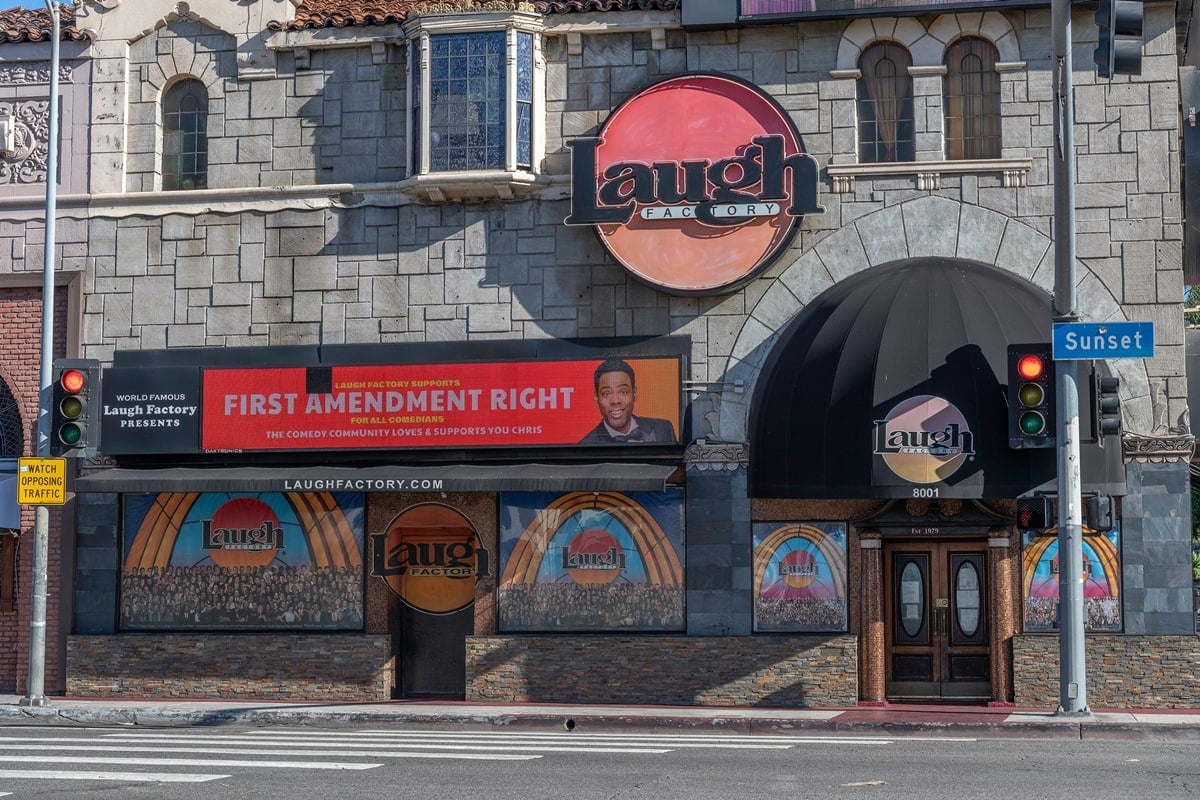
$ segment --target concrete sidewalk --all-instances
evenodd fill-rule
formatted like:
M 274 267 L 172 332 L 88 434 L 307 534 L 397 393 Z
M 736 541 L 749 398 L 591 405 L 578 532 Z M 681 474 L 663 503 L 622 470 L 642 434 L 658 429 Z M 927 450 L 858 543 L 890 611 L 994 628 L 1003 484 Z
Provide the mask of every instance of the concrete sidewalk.
M 0 725 L 162 727 L 283 725 L 325 727 L 364 725 L 453 725 L 533 730 L 688 731 L 771 734 L 922 735 L 989 737 L 1200 740 L 1200 710 L 1095 709 L 1090 715 L 1056 715 L 1052 710 L 1003 707 L 895 704 L 823 709 L 673 706 L 605 706 L 562 704 L 473 703 L 446 701 L 402 700 L 377 703 L 333 703 L 218 700 L 108 699 L 49 697 L 45 706 L 23 706 L 18 695 L 0 695 Z

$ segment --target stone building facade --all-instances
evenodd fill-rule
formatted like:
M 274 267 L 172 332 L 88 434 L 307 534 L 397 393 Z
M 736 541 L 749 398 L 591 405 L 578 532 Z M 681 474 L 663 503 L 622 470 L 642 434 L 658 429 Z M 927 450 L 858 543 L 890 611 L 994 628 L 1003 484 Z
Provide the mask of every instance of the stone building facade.
M 352 5 L 259 1 L 249 5 L 124 0 L 80 4 L 67 24 L 57 268 L 65 293 L 62 353 L 103 363 L 106 385 L 166 388 L 176 375 L 204 375 L 179 390 L 204 405 L 200 436 L 216 436 L 204 389 L 220 370 L 340 369 L 352 365 L 439 365 L 679 358 L 677 442 L 626 453 L 487 441 L 440 447 L 294 449 L 187 445 L 156 429 L 124 434 L 106 417 L 98 457 L 80 461 L 75 497 L 56 521 L 48 688 L 66 693 L 372 699 L 425 693 L 502 700 L 838 705 L 917 698 L 1054 705 L 1054 620 L 1037 616 L 1039 580 L 1058 575 L 1050 541 L 1015 527 L 1015 498 L 1055 487 L 1044 471 L 1052 450 L 975 456 L 972 479 L 896 479 L 877 450 L 866 469 L 837 466 L 860 441 L 889 400 L 937 395 L 943 331 L 922 331 L 922 321 L 960 315 L 964 348 L 982 351 L 994 385 L 970 426 L 978 441 L 1003 436 L 1003 345 L 1048 339 L 1054 277 L 1053 98 L 1049 7 L 952 4 L 903 16 L 848 14 L 736 26 L 692 27 L 677 3 L 389 4 L 383 18 Z M 1155 357 L 1106 362 L 1120 380 L 1124 431 L 1119 447 L 1084 447 L 1084 488 L 1116 495 L 1117 526 L 1090 539 L 1097 619 L 1087 641 L 1094 705 L 1193 705 L 1200 689 L 1178 666 L 1194 663 L 1182 286 L 1184 275 L 1176 6 L 1148 3 L 1142 75 L 1098 81 L 1091 72 L 1092 10 L 1076 9 L 1077 287 L 1083 320 L 1154 322 Z M 604 225 L 564 225 L 580 206 L 571 160 L 650 88 L 683 75 L 725 81 L 779 109 L 817 169 L 817 204 L 763 265 L 723 285 L 693 291 L 634 276 Z M 351 551 L 343 567 L 362 576 L 352 614 L 335 620 L 151 615 L 134 602 L 140 584 L 161 589 L 195 517 L 152 510 L 188 498 L 187 509 L 248 496 L 299 518 L 333 487 L 358 495 L 319 502 L 342 509 Z M 619 578 L 614 586 L 653 584 L 677 604 L 659 619 L 621 622 L 612 606 L 595 617 L 517 616 L 515 560 L 544 516 L 521 516 L 569 496 L 619 493 L 608 513 L 630 530 L 619 546 L 655 571 L 630 507 L 655 518 L 683 565 L 675 579 Z M 893 319 L 871 335 L 852 325 L 833 366 L 882 385 L 885 348 L 931 356 L 923 380 L 868 399 L 864 419 L 836 389 L 815 402 L 829 413 L 807 436 L 779 407 L 802 407 L 815 374 L 791 357 L 815 322 L 869 295 L 857 313 Z M 439 46 L 495 33 L 506 89 L 497 164 L 464 168 L 436 132 L 484 109 L 482 102 L 438 109 Z M 380 554 L 408 513 L 429 507 L 463 521 L 476 559 L 469 603 L 436 610 L 393 579 Z M 16 328 L 37 309 L 42 217 L 34 147 L 5 156 L 12 178 L 1 190 L 0 324 Z M 999 101 L 998 150 L 984 158 L 948 158 L 947 52 L 964 39 L 987 43 Z M 911 159 L 863 159 L 863 54 L 884 41 L 911 57 Z M 31 332 L 0 368 L 30 430 L 36 343 Z M 28 619 L 28 547 L 21 546 L 15 610 L 0 613 L 0 638 L 19 642 Z M 0 66 L 35 77 L 46 70 L 46 46 L 25 40 L 0 45 Z M 232 574 L 275 567 L 208 556 L 212 590 L 240 604 Z M 181 119 L 202 120 L 203 166 L 179 169 Z M 796 589 L 826 568 L 831 594 L 768 593 L 768 580 Z M 0 689 L 25 689 L 21 647 L 0 669 Z M 887 292 L 924 282 L 932 288 L 909 308 Z M 38 77 L 12 90 L 14 108 L 45 89 Z M 528 586 L 584 580 L 564 563 L 554 580 L 526 576 Z M 1045 311 L 1034 324 L 1010 317 L 1019 304 Z M 905 628 L 909 591 L 920 598 L 917 627 Z M 161 558 L 140 537 L 160 524 Z M 349 470 L 346 484 L 322 483 L 329 468 Z M 985 338 L 970 326 L 976 317 L 996 318 Z M 801 618 L 771 616 L 791 597 Z M 1011 308 L 985 292 L 1013 288 Z

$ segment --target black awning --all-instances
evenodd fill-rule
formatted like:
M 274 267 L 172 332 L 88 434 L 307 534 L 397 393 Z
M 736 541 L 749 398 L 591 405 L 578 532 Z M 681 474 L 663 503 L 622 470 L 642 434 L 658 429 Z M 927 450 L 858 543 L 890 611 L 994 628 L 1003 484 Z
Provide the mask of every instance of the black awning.
M 404 491 L 485 492 L 510 491 L 664 491 L 677 466 L 640 463 L 592 463 L 588 464 L 527 464 L 509 465 L 467 464 L 436 466 L 299 466 L 295 467 L 251 466 L 151 468 L 113 468 L 77 478 L 73 487 L 75 492 L 115 492 L 126 493 L 234 491 L 238 492 L 335 491 L 387 492 Z
M 1057 449 L 1010 450 L 1007 435 L 1007 346 L 1011 343 L 1048 343 L 1051 339 L 1051 296 L 1033 284 L 992 266 L 946 258 L 922 258 L 868 269 L 839 282 L 813 300 L 782 332 L 763 368 L 750 421 L 750 496 L 783 498 L 942 497 L 975 498 L 1014 497 L 1055 481 Z M 917 403 L 930 396 L 958 416 L 971 437 L 957 441 L 967 453 L 955 470 L 936 483 L 918 482 L 889 466 L 905 458 L 907 442 L 897 443 L 891 462 L 891 443 L 875 439 L 884 421 L 904 403 Z M 1123 467 L 1093 445 L 1083 453 L 1085 480 L 1098 469 L 1108 492 L 1123 495 Z

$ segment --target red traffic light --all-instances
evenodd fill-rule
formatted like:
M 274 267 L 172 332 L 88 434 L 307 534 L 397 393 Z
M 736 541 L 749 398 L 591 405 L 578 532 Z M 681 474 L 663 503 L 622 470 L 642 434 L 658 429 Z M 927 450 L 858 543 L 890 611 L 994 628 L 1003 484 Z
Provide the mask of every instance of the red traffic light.
M 59 379 L 60 384 L 64 390 L 70 394 L 77 394 L 84 389 L 87 380 L 84 372 L 77 369 L 68 369 L 63 372 Z
M 1045 373 L 1045 364 L 1043 360 L 1039 355 L 1033 354 L 1025 354 L 1018 360 L 1016 369 L 1019 376 L 1023 379 L 1029 381 L 1033 381 L 1042 378 Z
M 1045 530 L 1054 526 L 1052 502 L 1047 496 L 1037 496 L 1017 498 L 1016 515 L 1017 527 L 1022 530 Z

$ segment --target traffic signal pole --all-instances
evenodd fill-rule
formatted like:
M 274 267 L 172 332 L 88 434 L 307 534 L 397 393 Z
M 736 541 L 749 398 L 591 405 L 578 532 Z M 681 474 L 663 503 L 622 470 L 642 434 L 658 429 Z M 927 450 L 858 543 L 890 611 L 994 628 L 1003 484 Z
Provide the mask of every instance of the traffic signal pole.
M 1058 530 L 1060 699 L 1058 715 L 1090 715 L 1087 700 L 1083 602 L 1082 533 L 1079 403 L 1082 361 L 1056 361 Z M 1054 214 L 1054 322 L 1078 321 L 1075 286 L 1075 154 L 1071 41 L 1071 0 L 1051 0 L 1053 42 L 1056 146 L 1053 156 Z
M 56 183 L 58 172 L 58 129 L 59 123 L 58 84 L 60 35 L 60 11 L 56 0 L 45 0 L 50 19 L 51 62 L 49 80 L 46 207 L 41 324 L 40 382 L 37 454 L 43 457 L 49 456 L 51 417 L 50 407 L 54 342 L 55 264 Z M 48 706 L 44 690 L 47 615 L 48 572 L 49 507 L 39 504 L 35 510 L 33 569 L 30 621 L 30 638 L 26 692 L 19 702 L 23 706 Z

